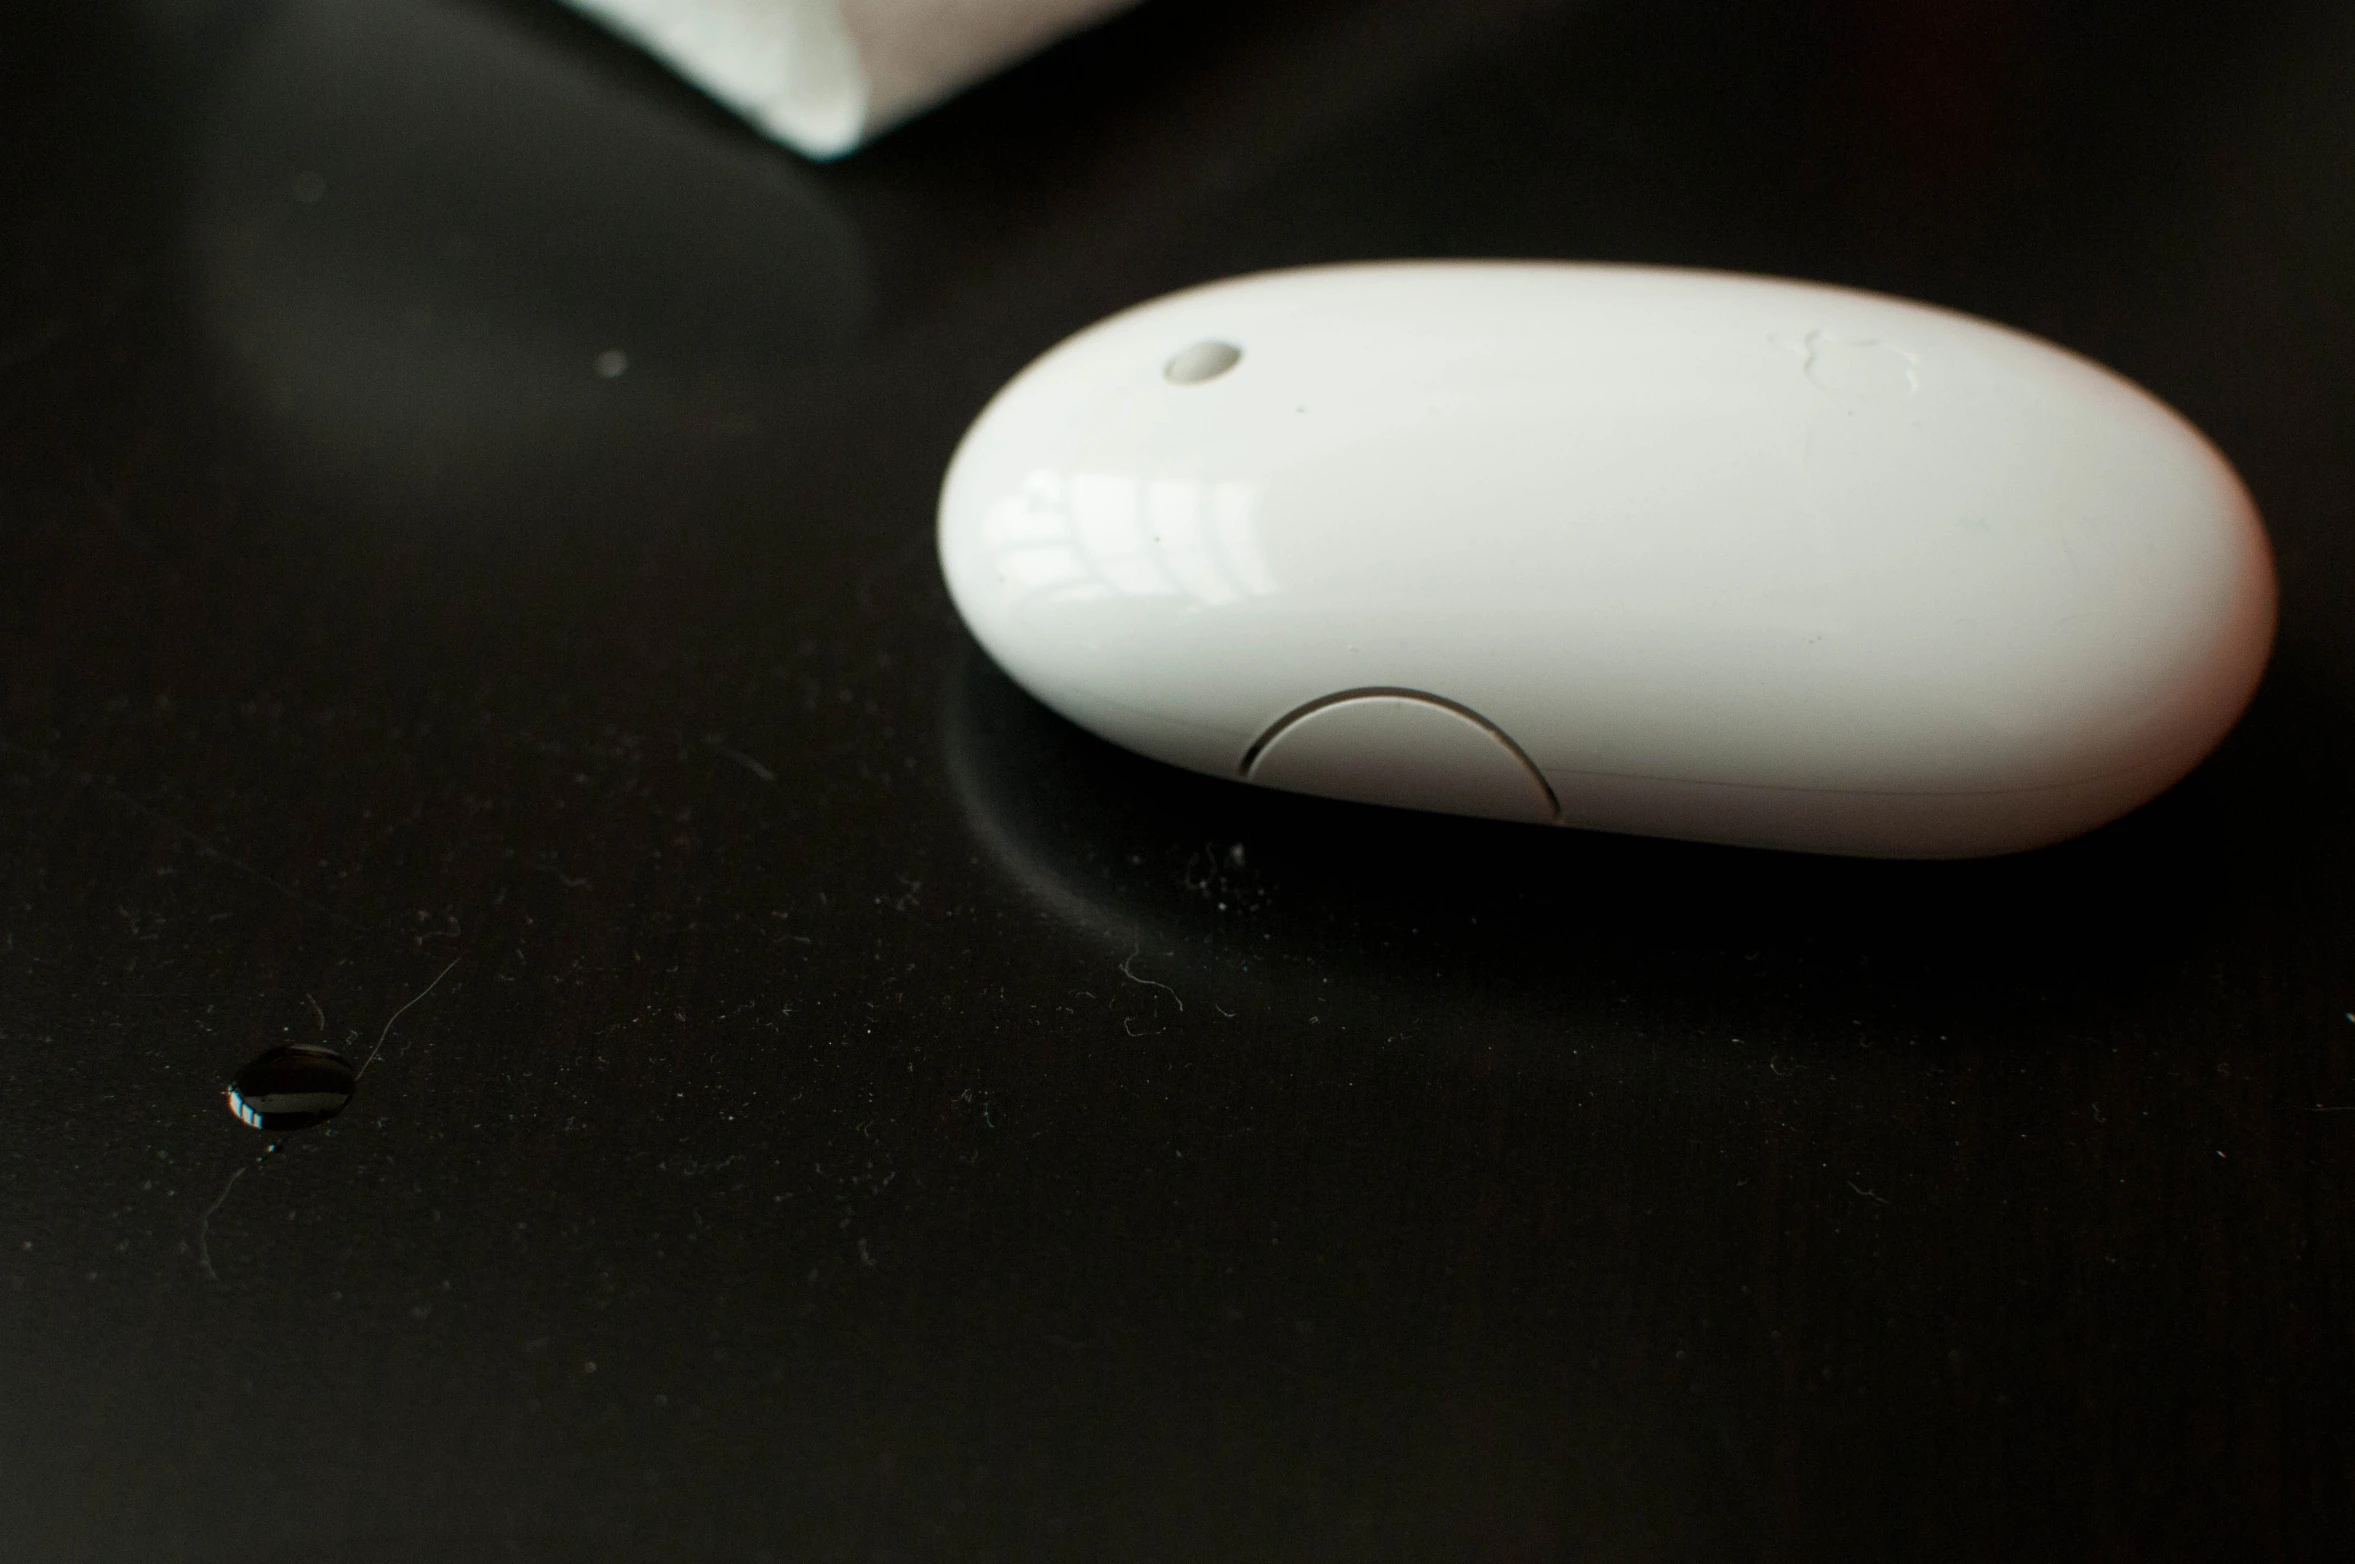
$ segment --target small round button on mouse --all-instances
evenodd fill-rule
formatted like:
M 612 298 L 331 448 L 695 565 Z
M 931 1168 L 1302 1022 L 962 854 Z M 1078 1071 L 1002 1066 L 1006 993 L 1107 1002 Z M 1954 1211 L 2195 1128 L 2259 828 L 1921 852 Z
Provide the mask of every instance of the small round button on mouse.
M 1411 690 L 1345 692 L 1298 710 L 1276 723 L 1245 757 L 1242 774 L 1252 783 L 1359 802 L 1535 823 L 1552 823 L 1559 817 L 1555 799 L 1536 769 L 1513 741 L 1477 714 L 1436 697 Z
M 1165 377 L 1175 385 L 1192 385 L 1213 379 L 1232 369 L 1243 357 L 1241 349 L 1229 343 L 1213 339 L 1195 343 L 1181 350 L 1168 361 L 1164 370 Z

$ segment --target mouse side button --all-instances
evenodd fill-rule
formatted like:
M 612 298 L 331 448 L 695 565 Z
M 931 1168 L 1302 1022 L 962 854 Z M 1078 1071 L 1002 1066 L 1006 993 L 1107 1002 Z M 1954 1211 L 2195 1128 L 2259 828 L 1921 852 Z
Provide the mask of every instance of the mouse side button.
M 1256 784 L 1352 801 L 1543 824 L 1558 818 L 1553 794 L 1513 741 L 1475 714 L 1437 698 L 1410 691 L 1349 692 L 1314 704 L 1280 720 L 1244 759 L 1243 776 Z

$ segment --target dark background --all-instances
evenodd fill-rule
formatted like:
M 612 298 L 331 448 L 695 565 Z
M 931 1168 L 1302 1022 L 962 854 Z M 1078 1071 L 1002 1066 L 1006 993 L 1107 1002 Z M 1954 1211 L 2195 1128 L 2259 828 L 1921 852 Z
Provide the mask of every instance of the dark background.
M 829 167 L 776 150 L 585 22 L 534 0 L 0 3 L 0 1554 L 11 1560 L 2343 1559 L 2355 1481 L 2355 9 L 2339 3 L 1155 2 Z M 1610 258 L 1790 274 L 1916 296 L 2035 330 L 2135 377 L 2202 425 L 2245 474 L 2277 543 L 2284 604 L 2276 664 L 2241 731 L 2171 796 L 2077 844 L 1980 865 L 1855 864 L 1418 817 L 1257 794 L 1117 753 L 1029 704 L 966 641 L 936 576 L 931 505 L 949 450 L 991 390 L 1036 353 L 1107 311 L 1202 278 L 1285 263 L 1404 254 Z M 320 1038 L 375 1062 L 340 1120 L 276 1138 L 237 1123 L 220 1087 L 265 1046 Z

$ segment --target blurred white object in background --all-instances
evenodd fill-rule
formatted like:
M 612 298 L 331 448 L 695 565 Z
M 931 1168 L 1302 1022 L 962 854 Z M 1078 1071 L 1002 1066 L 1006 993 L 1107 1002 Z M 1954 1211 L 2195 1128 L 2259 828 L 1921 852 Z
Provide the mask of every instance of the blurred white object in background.
M 1136 3 L 1132 0 L 567 0 L 570 4 L 638 43 L 768 134 L 815 158 L 835 157 L 1063 35 Z

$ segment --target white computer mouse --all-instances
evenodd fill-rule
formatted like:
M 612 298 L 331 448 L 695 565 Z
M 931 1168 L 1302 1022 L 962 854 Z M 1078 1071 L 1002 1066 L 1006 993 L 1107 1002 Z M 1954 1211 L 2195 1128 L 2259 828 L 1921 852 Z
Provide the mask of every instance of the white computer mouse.
M 1078 333 L 1023 370 L 982 412 L 955 455 L 942 490 L 938 545 L 952 599 L 983 648 L 1038 699 L 1116 744 L 1208 774 L 1355 801 L 1726 843 L 1893 858 L 2005 853 L 2065 839 L 2130 811 L 2183 776 L 2225 735 L 2252 695 L 2270 651 L 2277 593 L 2255 507 L 2227 462 L 2184 418 L 2118 375 L 2041 340 L 1942 309 L 1835 288 L 1725 274 L 1573 264 L 1405 263 L 1310 268 L 1224 281 L 1144 304 Z

